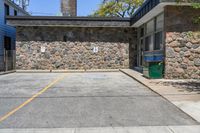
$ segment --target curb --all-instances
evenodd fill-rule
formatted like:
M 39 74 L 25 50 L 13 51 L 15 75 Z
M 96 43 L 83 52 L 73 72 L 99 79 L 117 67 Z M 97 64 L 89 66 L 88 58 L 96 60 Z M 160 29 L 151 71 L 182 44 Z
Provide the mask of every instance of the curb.
M 16 72 L 16 70 L 12 70 L 12 71 L 0 72 L 0 75 L 2 75 L 14 73 Z
M 134 77 L 130 74 L 126 72 L 121 69 L 119 71 L 123 73 L 132 78 L 141 84 L 150 89 L 153 91 L 155 91 L 150 88 L 152 87 L 150 87 L 140 80 L 138 80 L 138 79 Z M 156 91 L 155 93 L 157 93 Z M 159 93 L 159 95 L 160 95 L 160 94 Z

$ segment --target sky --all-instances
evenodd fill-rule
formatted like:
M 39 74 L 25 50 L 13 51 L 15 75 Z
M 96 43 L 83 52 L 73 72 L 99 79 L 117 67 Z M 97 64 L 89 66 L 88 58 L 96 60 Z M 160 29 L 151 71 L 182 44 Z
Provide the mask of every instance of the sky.
M 53 16 L 61 14 L 60 13 L 60 0 L 30 0 L 30 3 L 28 8 L 28 12 L 29 12 L 33 15 Z M 78 12 L 78 16 L 87 16 L 91 14 L 94 10 L 98 9 L 99 5 L 100 4 L 102 0 L 77 0 L 78 4 L 78 8 L 77 6 Z

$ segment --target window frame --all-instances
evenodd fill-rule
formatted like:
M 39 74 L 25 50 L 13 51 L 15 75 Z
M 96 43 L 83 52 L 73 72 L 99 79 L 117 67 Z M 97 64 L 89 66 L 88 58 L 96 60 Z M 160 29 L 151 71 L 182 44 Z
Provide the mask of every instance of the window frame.
M 164 46 L 163 47 L 164 43 L 164 16 L 163 19 L 163 26 L 161 28 L 157 28 L 157 19 L 160 15 L 164 15 L 164 12 L 161 12 L 161 13 L 151 19 L 147 22 L 142 25 L 138 28 L 138 34 L 137 32 L 138 38 L 138 42 L 137 40 L 138 44 L 137 48 L 138 52 L 137 53 L 138 57 L 138 61 L 137 59 L 138 66 L 144 66 L 146 63 L 143 56 L 144 52 L 148 51 L 163 50 Z M 156 49 L 156 34 L 160 32 L 162 32 L 162 44 L 160 44 L 159 49 Z M 153 21 L 154 25 L 153 25 L 154 27 L 152 32 L 147 33 L 147 23 L 151 21 Z M 148 50 L 146 50 L 146 41 L 147 41 L 146 39 L 147 37 L 151 37 L 151 41 L 153 42 L 149 43 Z M 144 34 L 141 34 L 142 28 Z M 141 41 L 143 41 L 143 44 L 141 44 Z M 143 49 L 143 51 L 140 50 Z
M 163 48 L 163 46 L 161 46 L 162 45 L 164 44 L 164 31 L 163 33 L 164 27 L 164 23 L 163 23 L 163 27 L 158 29 L 157 28 L 157 24 L 156 26 L 157 22 L 157 18 L 161 15 L 164 15 L 164 12 L 163 12 L 159 14 L 158 15 L 151 19 L 143 25 L 145 25 L 145 32 L 146 30 L 144 37 L 145 38 L 149 36 L 153 36 L 153 46 L 150 46 L 149 45 L 149 49 L 150 47 L 149 51 L 156 50 L 162 50 Z M 160 49 L 155 49 L 156 45 L 155 47 L 156 43 L 155 41 L 156 37 L 156 34 L 160 32 L 162 32 L 162 43 L 161 45 L 160 43 Z M 152 32 L 147 33 L 147 23 L 151 22 L 149 21 L 154 21 L 154 31 Z M 146 38 L 144 43 L 146 44 Z M 153 48 L 152 50 L 151 47 Z M 162 21 L 164 22 L 164 20 Z M 146 48 L 146 45 L 145 46 Z

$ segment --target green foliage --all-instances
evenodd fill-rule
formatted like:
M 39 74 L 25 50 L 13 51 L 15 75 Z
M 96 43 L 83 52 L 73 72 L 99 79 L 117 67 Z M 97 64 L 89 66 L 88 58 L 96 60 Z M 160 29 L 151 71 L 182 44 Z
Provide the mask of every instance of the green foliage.
M 189 38 L 193 37 L 193 33 L 194 32 L 190 31 L 186 33 L 187 37 L 191 37 Z
M 180 4 L 184 2 L 186 2 L 193 3 L 191 4 L 193 8 L 198 9 L 200 8 L 200 3 L 195 2 L 197 3 L 193 2 L 193 0 L 176 0 L 177 3 Z
M 200 7 L 200 3 L 192 3 L 192 7 L 196 9 L 199 9 Z
M 103 0 L 101 5 L 100 5 L 99 9 L 92 14 L 92 16 L 105 17 L 129 17 L 133 15 L 135 11 L 144 1 L 145 0 Z
M 200 24 L 200 17 L 197 17 L 193 18 L 193 23 L 196 24 Z

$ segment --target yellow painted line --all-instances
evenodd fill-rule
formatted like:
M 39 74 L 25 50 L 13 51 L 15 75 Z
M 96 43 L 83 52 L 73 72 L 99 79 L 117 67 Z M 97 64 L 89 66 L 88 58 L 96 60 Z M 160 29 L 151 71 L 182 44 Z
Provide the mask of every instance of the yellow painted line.
M 0 122 L 1 122 L 5 120 L 12 115 L 22 108 L 28 104 L 40 95 L 44 93 L 46 91 L 51 87 L 61 80 L 66 76 L 64 75 L 60 77 L 55 80 L 49 84 L 44 88 L 37 93 L 35 94 L 30 98 L 20 105 L 11 111 L 6 114 L 2 117 L 0 117 Z

